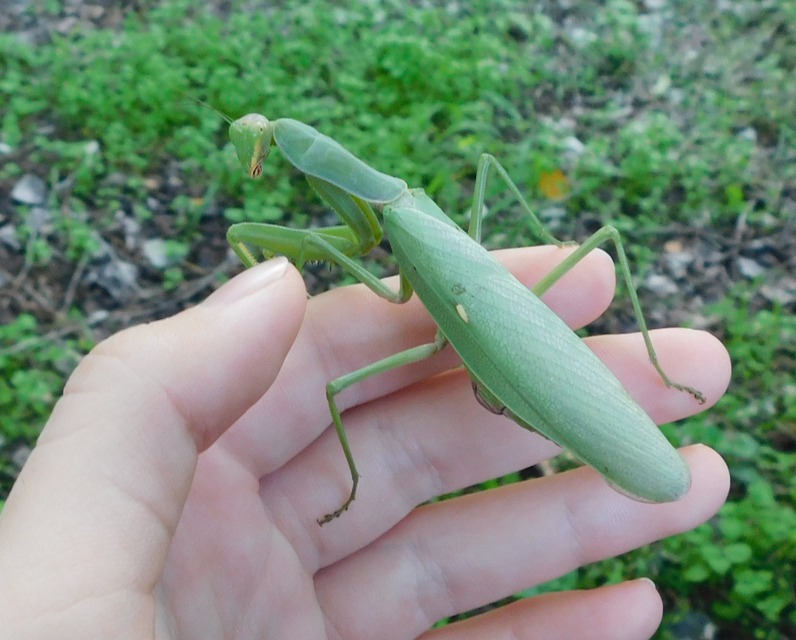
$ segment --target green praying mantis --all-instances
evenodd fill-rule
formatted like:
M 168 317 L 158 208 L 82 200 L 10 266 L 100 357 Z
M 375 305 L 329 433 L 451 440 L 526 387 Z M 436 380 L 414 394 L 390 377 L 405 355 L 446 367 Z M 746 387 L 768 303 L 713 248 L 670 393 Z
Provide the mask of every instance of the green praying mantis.
M 654 503 L 676 501 L 689 490 L 691 479 L 687 463 L 606 366 L 561 319 L 538 298 L 582 258 L 605 240 L 613 242 L 651 361 L 667 386 L 688 392 L 703 404 L 706 398 L 697 390 L 672 382 L 659 365 L 632 281 L 628 261 L 617 229 L 603 226 L 531 289 L 526 288 L 480 244 L 487 176 L 493 167 L 519 201 L 531 229 L 543 242 L 564 246 L 541 224 L 502 165 L 492 155 L 482 154 L 478 166 L 468 234 L 458 227 L 421 189 L 407 187 L 403 180 L 378 172 L 328 136 L 299 121 L 286 118 L 270 121 L 262 115 L 250 114 L 232 122 L 229 131 L 239 159 L 253 179 L 262 175 L 262 163 L 275 145 L 345 224 L 321 229 L 296 229 L 261 223 L 238 223 L 228 229 L 227 239 L 247 268 L 259 262 L 249 246 L 257 247 L 267 257 L 279 253 L 294 259 L 299 270 L 306 261 L 334 261 L 385 300 L 403 304 L 415 291 L 439 328 L 434 341 L 393 355 L 329 382 L 326 391 L 330 413 L 352 477 L 351 493 L 339 509 L 317 520 L 322 525 L 340 516 L 355 500 L 359 476 L 335 398 L 345 388 L 380 373 L 434 356 L 450 342 L 469 373 L 477 400 L 489 411 L 505 415 L 523 427 L 539 432 L 597 470 L 615 489 L 634 499 Z M 397 292 L 366 270 L 355 258 L 363 256 L 381 241 L 384 232 L 375 211 L 379 210 L 399 269 L 400 284 Z

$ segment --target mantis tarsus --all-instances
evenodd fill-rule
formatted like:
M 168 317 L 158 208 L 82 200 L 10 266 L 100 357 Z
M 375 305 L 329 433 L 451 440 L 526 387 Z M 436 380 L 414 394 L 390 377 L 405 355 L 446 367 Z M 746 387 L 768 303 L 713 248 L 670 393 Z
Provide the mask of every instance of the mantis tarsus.
M 478 166 L 468 236 L 420 189 L 409 189 L 403 180 L 376 171 L 333 140 L 304 123 L 289 119 L 270 120 L 253 113 L 231 123 L 230 135 L 239 159 L 252 178 L 259 177 L 271 147 L 276 145 L 345 223 L 340 226 L 307 230 L 255 223 L 233 224 L 226 237 L 247 268 L 258 263 L 248 244 L 259 248 L 266 257 L 278 253 L 294 258 L 299 269 L 307 261 L 334 261 L 384 299 L 397 303 L 406 302 L 415 290 L 439 328 L 434 341 L 391 356 L 328 383 L 327 396 L 332 418 L 354 482 L 349 496 L 340 508 L 318 520 L 322 525 L 341 515 L 355 499 L 359 477 L 335 398 L 343 389 L 384 371 L 434 356 L 450 342 L 470 375 L 476 397 L 483 406 L 549 438 L 601 473 L 612 486 L 636 500 L 665 503 L 681 498 L 690 487 L 689 466 L 612 373 L 539 297 L 590 251 L 607 240 L 613 241 L 650 359 L 666 385 L 692 394 L 700 403 L 705 401 L 700 391 L 671 382 L 660 366 L 648 333 L 619 234 L 612 226 L 603 227 L 575 250 L 533 288 L 526 288 L 480 245 L 486 183 L 489 168 L 494 168 L 517 198 L 528 219 L 529 228 L 544 242 L 564 246 L 544 228 L 504 169 L 492 155 L 482 154 Z M 400 271 L 400 289 L 394 291 L 352 258 L 362 256 L 380 242 L 383 233 L 374 209 L 379 209 Z

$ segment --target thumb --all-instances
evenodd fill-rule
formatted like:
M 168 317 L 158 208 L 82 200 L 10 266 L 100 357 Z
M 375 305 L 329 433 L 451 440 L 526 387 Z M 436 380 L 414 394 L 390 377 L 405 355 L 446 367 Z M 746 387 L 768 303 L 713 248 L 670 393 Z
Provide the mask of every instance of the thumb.
M 162 571 L 168 546 L 190 488 L 199 452 L 208 447 L 267 390 L 279 371 L 300 327 L 307 297 L 300 276 L 282 257 L 241 273 L 201 304 L 171 318 L 125 330 L 98 345 L 76 368 L 11 493 L 0 519 L 0 621 L 15 616 L 19 620 L 40 613 L 101 606 L 103 594 L 150 593 Z

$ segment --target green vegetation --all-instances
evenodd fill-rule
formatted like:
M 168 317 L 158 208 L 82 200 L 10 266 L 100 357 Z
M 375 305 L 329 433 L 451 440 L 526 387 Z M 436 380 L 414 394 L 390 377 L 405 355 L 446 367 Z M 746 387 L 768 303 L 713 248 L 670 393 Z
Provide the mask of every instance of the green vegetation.
M 226 260 L 225 228 L 242 218 L 304 226 L 327 214 L 302 180 L 275 157 L 266 164 L 264 182 L 248 182 L 236 163 L 222 118 L 194 102 L 199 99 L 234 117 L 250 112 L 303 120 L 335 138 L 377 168 L 425 189 L 461 223 L 469 205 L 478 155 L 485 150 L 497 155 L 560 236 L 579 240 L 609 219 L 626 234 L 651 324 L 691 324 L 719 334 L 731 350 L 735 371 L 730 393 L 709 413 L 666 428 L 678 443 L 705 442 L 718 449 L 731 465 L 734 480 L 730 501 L 713 521 L 692 532 L 577 571 L 547 588 L 588 587 L 639 575 L 652 576 L 668 601 L 661 638 L 697 637 L 707 620 L 719 627 L 720 636 L 772 640 L 796 636 L 796 480 L 796 382 L 793 378 L 796 328 L 792 251 L 796 213 L 796 1 L 741 0 L 716 7 L 682 0 L 578 2 L 537 14 L 517 0 L 484 0 L 422 8 L 379 0 L 367 3 L 283 2 L 216 18 L 190 1 L 168 1 L 100 29 L 83 19 L 35 47 L 11 32 L 0 36 L 0 191 L 6 195 L 25 173 L 41 177 L 46 187 L 43 202 L 24 204 L 3 196 L 0 222 L 0 501 L 7 495 L 26 446 L 32 445 L 71 368 L 92 344 L 125 325 L 172 313 L 233 273 L 237 266 Z M 486 227 L 492 247 L 527 242 L 518 207 L 496 186 Z M 593 330 L 632 331 L 625 302 Z M 570 185 L 562 200 L 552 199 L 543 179 L 560 169 Z M 43 23 L 65 16 L 62 3 L 53 0 L 29 17 Z M 309 273 L 315 288 L 340 279 L 337 272 Z M 388 256 L 372 256 L 373 269 L 390 270 Z

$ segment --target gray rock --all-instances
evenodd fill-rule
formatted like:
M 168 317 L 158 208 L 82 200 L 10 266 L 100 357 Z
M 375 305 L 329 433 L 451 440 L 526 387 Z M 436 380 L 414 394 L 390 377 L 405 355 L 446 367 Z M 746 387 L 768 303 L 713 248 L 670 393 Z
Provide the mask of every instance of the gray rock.
M 19 203 L 33 205 L 39 205 L 45 203 L 47 192 L 47 188 L 45 182 L 40 178 L 32 174 L 24 174 L 16 183 L 11 191 L 11 198 Z
M 154 238 L 144 242 L 142 246 L 142 252 L 149 263 L 157 269 L 165 269 L 179 264 L 185 256 L 186 251 L 176 246 L 176 243 L 170 243 L 161 238 Z

